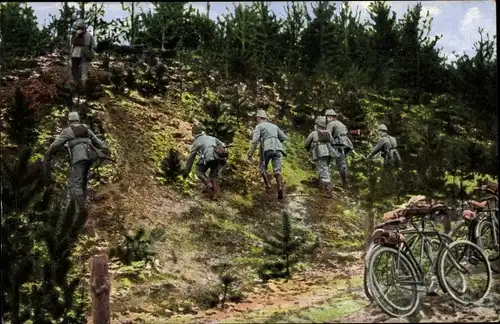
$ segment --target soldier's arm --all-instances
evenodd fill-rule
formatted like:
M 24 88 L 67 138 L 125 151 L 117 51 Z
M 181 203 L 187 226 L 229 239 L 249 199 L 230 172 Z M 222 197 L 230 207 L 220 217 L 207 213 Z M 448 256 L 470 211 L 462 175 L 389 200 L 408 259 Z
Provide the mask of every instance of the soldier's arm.
M 88 128 L 89 136 L 94 146 L 95 146 L 99 149 L 107 149 L 107 148 L 106 144 L 102 141 Z
M 248 157 L 251 157 L 254 153 L 256 149 L 259 144 L 260 138 L 260 129 L 261 128 L 257 127 L 253 130 L 252 141 L 252 143 L 250 148 L 247 154 Z
M 95 50 L 96 46 L 94 37 L 88 32 L 86 32 L 85 36 L 86 40 L 85 43 L 87 47 L 93 51 Z
M 49 161 L 50 161 L 53 155 L 57 153 L 64 145 L 64 144 L 72 139 L 73 139 L 71 132 L 69 128 L 65 129 L 61 132 L 61 133 L 54 141 L 47 150 L 44 157 L 44 161 L 48 162 Z
M 313 139 L 313 132 L 311 132 L 307 138 L 305 142 L 305 149 L 309 151 L 311 147 Z
M 326 128 L 329 133 L 332 134 L 334 129 L 334 124 L 333 122 L 329 122 L 327 125 L 327 128 Z
M 187 173 L 189 173 L 191 170 L 196 156 L 199 148 L 195 141 L 192 146 L 186 162 L 185 170 L 183 170 Z
M 216 144 L 216 145 L 220 146 L 224 146 L 224 147 L 226 146 L 224 142 L 223 142 L 217 138 L 215 138 Z
M 381 151 L 385 143 L 383 139 L 381 139 L 373 149 L 371 153 L 367 156 L 367 159 L 371 158 L 373 156 Z
M 278 138 L 282 143 L 288 138 L 284 132 L 279 128 L 278 129 Z

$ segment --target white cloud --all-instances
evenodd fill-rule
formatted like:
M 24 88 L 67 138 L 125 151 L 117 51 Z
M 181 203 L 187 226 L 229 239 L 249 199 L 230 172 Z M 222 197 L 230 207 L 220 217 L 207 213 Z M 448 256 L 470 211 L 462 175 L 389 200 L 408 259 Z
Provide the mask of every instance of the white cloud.
M 432 17 L 436 17 L 437 16 L 441 13 L 441 9 L 439 7 L 435 6 L 424 6 L 423 5 L 422 10 L 425 15 L 428 11 Z
M 474 42 L 478 41 L 480 36 L 479 37 L 478 30 L 480 26 L 483 30 L 483 35 L 489 34 L 491 36 L 496 35 L 496 25 L 494 20 L 490 18 L 485 17 L 482 13 L 478 7 L 472 7 L 465 13 L 464 17 L 461 22 L 460 27 L 460 33 L 462 36 L 462 41 L 457 44 L 460 51 L 464 51 L 471 50 Z

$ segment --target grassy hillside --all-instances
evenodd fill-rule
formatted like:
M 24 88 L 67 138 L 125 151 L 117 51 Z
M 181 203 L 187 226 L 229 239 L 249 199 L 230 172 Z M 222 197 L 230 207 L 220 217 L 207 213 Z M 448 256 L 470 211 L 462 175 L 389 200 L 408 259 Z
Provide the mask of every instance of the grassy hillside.
M 84 233 L 73 258 L 83 264 L 98 250 L 105 248 L 115 251 L 126 247 L 124 235 L 132 237 L 144 229 L 144 236 L 129 240 L 129 244 L 135 244 L 135 251 L 129 261 L 118 253 L 111 261 L 112 284 L 111 299 L 114 320 L 128 320 L 134 323 L 165 323 L 170 318 L 189 321 L 194 319 L 184 314 L 212 315 L 202 311 L 221 305 L 225 281 L 231 276 L 226 302 L 234 308 L 237 302 L 250 302 L 246 299 L 260 289 L 263 282 L 283 274 L 274 256 L 265 253 L 269 238 L 284 234 L 281 227 L 283 210 L 289 213 L 295 235 L 301 238 L 298 251 L 291 252 L 299 257 L 292 271 L 301 278 L 307 278 L 305 270 L 324 269 L 328 273 L 361 262 L 359 252 L 363 246 L 368 197 L 375 201 L 368 207 L 383 211 L 405 200 L 404 193 L 418 190 L 425 179 L 442 178 L 444 187 L 456 180 L 449 174 L 428 173 L 405 169 L 407 185 L 398 195 L 385 196 L 379 185 L 374 185 L 381 163 L 368 163 L 362 159 L 377 140 L 375 129 L 380 121 L 396 117 L 394 133 L 410 148 L 402 153 L 405 163 L 418 165 L 423 149 L 416 146 L 426 140 L 422 129 L 440 106 L 440 98 L 431 99 L 427 104 L 409 107 L 396 97 L 385 97 L 371 93 L 360 93 L 362 109 L 354 122 L 363 127 L 361 136 L 355 139 L 356 152 L 349 158 L 353 188 L 347 191 L 337 190 L 334 200 L 323 199 L 312 184 L 316 176 L 313 165 L 303 145 L 307 131 L 294 126 L 289 115 L 280 116 L 279 91 L 274 85 L 259 84 L 250 92 L 243 83 L 233 84 L 226 80 L 216 85 L 200 84 L 202 78 L 189 66 L 174 61 L 170 66 L 171 77 L 166 97 L 142 96 L 134 88 L 119 92 L 114 85 L 104 86 L 104 96 L 96 101 L 80 100 L 79 110 L 85 122 L 108 143 L 117 162 L 102 166 L 90 181 L 91 211 Z M 172 148 L 185 158 L 192 140 L 191 127 L 196 120 L 202 122 L 210 133 L 234 144 L 228 164 L 222 171 L 222 197 L 217 203 L 206 198 L 193 172 L 185 181 L 180 177 L 168 182 L 161 174 L 161 162 Z M 256 107 L 264 101 L 270 104 L 269 114 L 289 135 L 284 169 L 287 197 L 283 202 L 277 201 L 274 190 L 266 193 L 262 186 L 257 164 L 246 161 L 245 155 L 251 142 L 252 117 L 233 115 L 223 107 L 239 105 L 244 99 L 246 107 Z M 40 158 L 56 134 L 62 129 L 68 108 L 56 102 L 62 94 L 56 91 L 52 104 L 40 111 L 40 132 L 33 159 Z M 457 129 L 453 136 L 438 132 L 436 136 L 444 143 L 451 143 L 458 146 L 471 139 L 469 133 L 456 124 Z M 65 187 L 67 169 L 65 151 L 56 158 L 55 176 L 61 190 Z M 342 300 L 346 308 L 322 315 L 330 318 L 351 313 L 364 306 Z M 335 287 L 341 284 L 342 277 L 335 274 L 326 285 Z M 64 73 L 64 68 L 50 68 L 45 75 Z M 47 78 L 38 77 L 28 82 L 45 84 Z M 341 91 L 337 96 L 348 103 L 348 94 Z M 352 113 L 340 107 L 339 112 L 346 116 Z M 218 111 L 212 115 L 209 108 L 215 105 Z M 339 183 L 338 174 L 334 171 L 335 183 Z M 291 280 L 291 285 L 300 285 L 300 281 Z M 8 145 L 7 137 L 2 137 L 3 144 Z M 360 276 L 358 264 L 354 276 Z M 489 143 L 480 142 L 486 148 Z

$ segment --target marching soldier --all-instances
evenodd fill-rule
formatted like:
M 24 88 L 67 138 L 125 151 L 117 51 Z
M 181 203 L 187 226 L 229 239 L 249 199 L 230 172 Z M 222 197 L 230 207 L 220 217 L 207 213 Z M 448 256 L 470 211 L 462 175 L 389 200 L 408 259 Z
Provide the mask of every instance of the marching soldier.
M 270 189 L 270 181 L 268 171 L 267 171 L 269 162 L 272 161 L 273 172 L 277 183 L 278 195 L 278 199 L 283 199 L 284 195 L 284 186 L 282 176 L 282 158 L 286 155 L 282 144 L 287 138 L 283 131 L 276 125 L 270 122 L 265 110 L 259 110 L 256 115 L 258 123 L 253 131 L 252 144 L 247 154 L 248 161 L 250 160 L 258 145 L 260 144 L 260 172 L 264 181 L 266 189 Z
M 194 141 L 189 155 L 186 164 L 183 174 L 184 178 L 188 176 L 192 168 L 196 155 L 200 156 L 197 166 L 197 170 L 196 174 L 198 178 L 212 194 L 212 199 L 216 200 L 219 196 L 220 190 L 218 178 L 220 170 L 225 163 L 228 156 L 224 143 L 215 137 L 207 135 L 203 132 L 200 126 L 196 125 L 192 127 L 192 134 L 194 137 Z M 209 176 L 207 177 L 206 172 L 209 171 Z
M 332 198 L 332 188 L 330 167 L 331 161 L 338 156 L 332 145 L 332 136 L 326 127 L 326 117 L 322 116 L 316 118 L 315 126 L 315 130 L 310 133 L 305 142 L 305 149 L 311 152 L 313 161 L 314 161 L 318 175 L 320 179 L 320 186 L 326 190 L 326 198 Z
M 341 122 L 337 118 L 337 113 L 332 109 L 328 109 L 325 114 L 327 121 L 327 129 L 332 135 L 332 143 L 334 147 L 338 152 L 338 155 L 335 160 L 335 164 L 339 171 L 340 176 L 343 186 L 347 186 L 347 176 L 348 168 L 346 158 L 351 151 L 353 151 L 353 145 L 351 140 L 347 135 L 347 127 Z

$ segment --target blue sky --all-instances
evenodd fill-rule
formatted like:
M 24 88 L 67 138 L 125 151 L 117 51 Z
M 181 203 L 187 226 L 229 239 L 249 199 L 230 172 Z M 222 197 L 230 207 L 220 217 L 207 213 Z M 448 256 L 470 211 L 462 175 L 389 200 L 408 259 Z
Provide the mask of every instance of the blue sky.
M 454 58 L 452 51 L 460 53 L 465 52 L 470 55 L 474 53 L 473 43 L 479 39 L 478 28 L 483 28 L 485 33 L 496 36 L 496 27 L 495 2 L 491 0 L 483 1 L 422 1 L 424 10 L 429 11 L 433 19 L 431 35 L 444 35 L 438 44 L 450 60 Z M 39 23 L 44 24 L 50 20 L 49 14 L 57 15 L 61 2 L 28 2 L 34 9 Z M 210 2 L 210 17 L 215 20 L 218 15 L 225 13 L 228 7 L 231 12 L 237 3 L 248 4 L 252 2 Z M 122 10 L 119 2 L 105 2 L 105 20 L 127 17 L 127 13 Z M 416 4 L 416 1 L 388 1 L 388 3 L 396 13 L 398 18 L 401 18 L 407 7 Z M 370 1 L 351 1 L 351 7 L 361 10 L 361 19 L 370 19 L 366 11 Z M 283 1 L 274 1 L 269 3 L 272 10 L 279 16 L 284 16 L 287 2 Z M 207 2 L 190 2 L 192 6 L 201 12 L 206 13 L 207 7 Z M 139 3 L 143 10 L 150 10 L 152 6 L 147 2 Z M 314 2 L 307 1 L 306 4 L 310 7 Z M 338 8 L 341 2 L 335 1 Z M 76 1 L 68 4 L 76 5 Z M 88 3 L 89 7 L 93 3 Z

